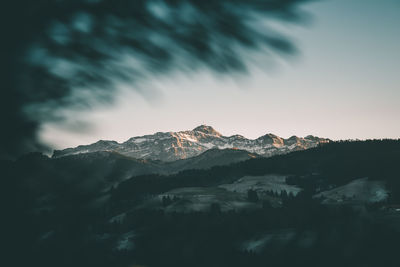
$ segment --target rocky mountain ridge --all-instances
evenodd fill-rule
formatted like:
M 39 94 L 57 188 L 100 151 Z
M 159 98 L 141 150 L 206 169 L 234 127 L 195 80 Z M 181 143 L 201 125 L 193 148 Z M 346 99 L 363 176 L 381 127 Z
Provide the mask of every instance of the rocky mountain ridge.
M 133 137 L 122 143 L 111 141 L 101 140 L 95 143 L 88 145 L 83 145 L 73 148 L 69 148 L 62 150 L 55 150 L 53 154 L 55 158 L 69 155 L 102 151 L 112 151 L 127 156 L 140 159 L 146 159 L 166 161 L 167 162 L 190 158 L 198 155 L 210 149 L 240 149 L 266 157 L 288 153 L 288 152 L 302 150 L 318 146 L 321 143 L 326 143 L 330 140 L 309 135 L 303 138 L 295 136 L 285 139 L 270 133 L 255 139 L 248 139 L 240 135 L 224 136 L 210 126 L 202 125 L 188 131 L 170 132 L 159 132 L 152 135 L 146 135 L 137 137 Z

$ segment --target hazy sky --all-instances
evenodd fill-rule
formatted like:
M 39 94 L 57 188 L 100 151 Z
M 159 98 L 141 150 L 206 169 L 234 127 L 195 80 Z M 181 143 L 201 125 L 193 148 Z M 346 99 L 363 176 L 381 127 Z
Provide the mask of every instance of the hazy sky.
M 249 55 L 253 66 L 248 74 L 221 77 L 207 71 L 189 74 L 177 72 L 164 77 L 158 77 L 141 84 L 120 85 L 120 92 L 113 105 L 101 105 L 85 111 L 64 110 L 69 119 L 60 124 L 48 123 L 41 127 L 40 138 L 55 148 L 62 148 L 94 142 L 100 139 L 123 141 L 133 136 L 149 134 L 159 131 L 174 131 L 191 129 L 201 124 L 210 125 L 225 135 L 241 134 L 249 138 L 255 138 L 267 133 L 273 133 L 283 137 L 294 135 L 303 136 L 310 134 L 333 139 L 400 138 L 400 0 L 326 0 L 306 5 L 304 9 L 314 16 L 307 26 L 280 25 L 283 31 L 287 31 L 298 46 L 300 54 L 292 58 L 276 59 L 276 64 L 266 64 L 271 61 L 261 54 Z M 87 121 L 91 122 L 92 127 L 85 126 Z

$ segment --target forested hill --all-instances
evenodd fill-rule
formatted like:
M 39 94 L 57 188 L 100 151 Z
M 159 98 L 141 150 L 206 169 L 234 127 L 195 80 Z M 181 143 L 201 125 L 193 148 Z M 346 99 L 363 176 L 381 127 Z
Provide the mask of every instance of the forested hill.
M 289 180 L 294 183 L 308 183 L 319 182 L 326 185 L 331 184 L 342 185 L 358 178 L 368 177 L 373 180 L 383 180 L 387 182 L 388 187 L 398 199 L 400 194 L 400 140 L 368 140 L 366 141 L 344 141 L 334 142 L 303 151 L 299 151 L 269 158 L 257 158 L 225 166 L 217 166 L 207 170 L 187 170 L 171 176 L 149 175 L 133 177 L 126 181 L 122 182 L 118 188 L 118 193 L 132 194 L 134 192 L 160 193 L 177 187 L 208 186 L 231 182 L 246 175 L 255 176 L 267 174 L 280 174 L 293 176 Z
M 86 157 L 51 159 L 39 154 L 30 154 L 16 161 L 0 161 L 3 200 L 2 229 L 7 231 L 2 236 L 7 248 L 4 266 L 75 266 L 79 267 L 180 266 L 258 267 L 269 266 L 398 266 L 397 252 L 400 236 L 400 140 L 373 140 L 334 142 L 311 149 L 268 158 L 258 158 L 205 170 L 187 170 L 171 175 L 146 174 L 124 177 L 126 170 L 131 171 L 132 166 L 143 168 L 142 162 L 112 154 L 97 154 Z

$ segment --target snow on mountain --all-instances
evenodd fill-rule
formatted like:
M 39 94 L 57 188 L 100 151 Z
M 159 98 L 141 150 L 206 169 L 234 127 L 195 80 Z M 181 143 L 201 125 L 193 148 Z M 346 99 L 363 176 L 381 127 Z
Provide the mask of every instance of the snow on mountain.
M 266 157 L 314 147 L 321 143 L 330 142 L 326 139 L 312 136 L 308 136 L 304 138 L 293 136 L 287 139 L 282 138 L 272 134 L 267 134 L 256 139 L 248 139 L 240 135 L 224 136 L 211 127 L 206 125 L 202 125 L 188 131 L 172 132 L 159 132 L 152 135 L 148 135 L 137 137 L 133 137 L 122 143 L 114 141 L 109 141 L 101 140 L 95 143 L 88 145 L 81 145 L 77 147 L 54 151 L 53 157 L 60 157 L 68 155 L 101 151 L 113 151 L 133 158 L 167 161 L 172 161 L 194 157 L 210 149 L 238 149 L 261 155 Z

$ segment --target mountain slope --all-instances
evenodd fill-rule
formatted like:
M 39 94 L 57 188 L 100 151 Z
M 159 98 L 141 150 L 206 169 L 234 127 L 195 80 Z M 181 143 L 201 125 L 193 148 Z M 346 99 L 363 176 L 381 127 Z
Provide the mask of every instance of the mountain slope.
M 211 167 L 228 165 L 234 163 L 260 157 L 258 154 L 251 153 L 247 151 L 243 150 L 235 149 L 219 149 L 215 148 L 206 151 L 198 156 L 166 163 L 169 167 L 170 170 L 175 170 L 175 172 L 184 170 L 193 169 L 210 169 Z
M 321 143 L 326 143 L 330 140 L 312 136 L 308 136 L 304 138 L 293 136 L 287 139 L 282 138 L 272 134 L 267 134 L 256 139 L 248 139 L 240 135 L 224 136 L 211 127 L 205 125 L 201 125 L 190 131 L 170 132 L 159 132 L 154 134 L 131 138 L 125 142 L 121 143 L 114 141 L 109 141 L 101 140 L 95 143 L 88 145 L 83 145 L 73 148 L 69 148 L 62 150 L 55 150 L 53 154 L 55 158 L 69 155 L 102 151 L 113 151 L 133 158 L 159 160 L 169 162 L 181 159 L 185 159 L 196 156 L 212 148 L 224 149 L 228 148 L 244 150 L 267 157 L 279 154 L 284 154 L 293 151 L 302 150 L 314 147 Z
M 169 162 L 141 159 L 137 159 L 114 152 L 106 151 L 102 151 L 69 155 L 58 158 L 49 158 L 39 153 L 28 154 L 11 164 L 0 165 L 1 169 L 13 174 L 17 177 L 22 177 L 27 188 L 36 194 L 45 194 L 50 191 L 67 190 L 78 191 L 82 194 L 89 192 L 104 192 L 123 181 L 135 176 L 155 174 L 166 175 L 177 173 L 184 170 L 195 169 L 209 169 L 215 166 L 223 166 L 258 157 L 258 156 L 247 151 L 228 149 L 221 150 L 215 149 L 211 149 L 197 156 L 191 158 Z

